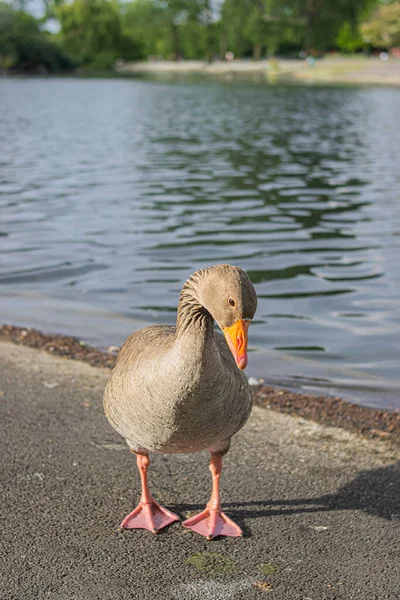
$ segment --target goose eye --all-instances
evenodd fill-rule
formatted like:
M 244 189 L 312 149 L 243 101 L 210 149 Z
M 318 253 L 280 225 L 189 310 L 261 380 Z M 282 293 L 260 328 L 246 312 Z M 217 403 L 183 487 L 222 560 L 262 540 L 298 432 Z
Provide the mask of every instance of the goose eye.
M 229 298 L 229 303 L 233 308 L 235 305 L 235 301 L 231 298 Z

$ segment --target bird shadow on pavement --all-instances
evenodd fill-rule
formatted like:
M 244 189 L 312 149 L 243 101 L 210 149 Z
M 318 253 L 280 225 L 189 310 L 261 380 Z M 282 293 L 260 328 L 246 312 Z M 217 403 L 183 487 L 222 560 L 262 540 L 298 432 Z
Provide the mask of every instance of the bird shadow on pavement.
M 244 531 L 245 535 L 249 536 L 249 530 L 244 521 L 250 519 L 304 513 L 315 513 L 329 511 L 360 510 L 372 515 L 391 520 L 400 519 L 400 462 L 388 466 L 360 471 L 356 477 L 333 493 L 320 496 L 282 499 L 269 499 L 238 503 L 222 503 L 222 508 L 227 509 L 230 517 L 237 521 Z M 196 504 L 177 504 L 170 508 L 180 514 L 191 511 L 202 510 L 205 506 Z

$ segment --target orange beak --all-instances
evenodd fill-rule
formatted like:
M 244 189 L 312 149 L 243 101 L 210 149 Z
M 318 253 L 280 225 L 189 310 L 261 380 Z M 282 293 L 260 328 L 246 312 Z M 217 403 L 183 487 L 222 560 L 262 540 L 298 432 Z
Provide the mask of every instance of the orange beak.
M 237 366 L 243 370 L 247 365 L 247 361 L 248 329 L 251 321 L 245 321 L 241 319 L 229 327 L 225 327 L 223 331 L 229 347 L 235 359 Z

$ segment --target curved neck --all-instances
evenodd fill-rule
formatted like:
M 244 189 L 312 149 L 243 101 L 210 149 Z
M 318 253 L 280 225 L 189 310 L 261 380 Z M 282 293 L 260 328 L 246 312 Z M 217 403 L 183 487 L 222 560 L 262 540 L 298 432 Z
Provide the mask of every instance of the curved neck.
M 187 280 L 182 289 L 178 306 L 177 323 L 177 337 L 180 337 L 186 333 L 195 332 L 197 336 L 209 334 L 213 335 L 214 330 L 213 325 L 213 319 L 211 315 L 201 303 L 198 299 L 197 286 L 197 281 L 190 279 Z

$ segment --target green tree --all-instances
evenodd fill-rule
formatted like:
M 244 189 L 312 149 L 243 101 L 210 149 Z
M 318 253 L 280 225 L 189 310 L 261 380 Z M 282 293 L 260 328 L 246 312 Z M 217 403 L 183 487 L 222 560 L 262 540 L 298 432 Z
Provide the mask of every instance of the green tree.
M 352 26 L 350 22 L 346 21 L 341 27 L 336 37 L 336 45 L 339 50 L 345 53 L 352 53 L 363 48 L 364 43 L 357 27 Z
M 62 4 L 55 10 L 61 25 L 61 37 L 63 45 L 79 63 L 97 69 L 106 69 L 111 68 L 118 57 L 127 58 L 137 58 L 137 46 L 132 39 L 127 38 L 123 34 L 119 7 L 115 2 L 107 0 L 74 0 L 73 4 Z
M 393 47 L 400 46 L 400 1 L 389 5 L 381 6 L 376 10 L 369 20 L 362 24 L 361 31 L 364 41 L 369 44 L 378 48 L 383 48 L 388 49 Z
M 187 58 L 205 58 L 214 44 L 213 29 L 210 20 L 209 0 L 138 0 L 122 5 L 122 15 L 123 31 L 129 36 L 135 39 L 139 45 L 142 53 L 146 57 L 152 55 L 175 59 L 180 57 Z
M 20 10 L 14 9 L 9 5 L 0 1 L 0 68 L 24 71 L 44 71 L 54 72 L 73 68 L 74 64 L 70 57 L 52 40 L 50 35 L 40 30 L 39 22 L 30 15 Z
M 295 0 L 288 2 L 277 0 L 225 0 L 222 10 L 222 28 L 225 48 L 233 51 L 235 55 L 242 56 L 252 55 L 256 60 L 263 54 L 273 55 L 281 46 L 289 45 L 300 45 L 301 36 L 303 32 L 302 27 L 305 21 L 299 15 L 300 3 Z
M 124 33 L 131 38 L 136 40 L 143 58 L 152 55 L 165 57 L 170 55 L 172 50 L 169 25 L 165 15 L 165 9 L 161 4 L 152 0 L 138 0 L 122 5 L 122 25 Z
M 233 51 L 236 56 L 246 56 L 253 55 L 254 58 L 259 59 L 267 43 L 267 36 L 265 16 L 267 11 L 264 0 L 225 0 L 222 9 L 222 29 L 224 33 L 225 50 Z
M 335 46 L 342 28 L 341 39 L 343 40 L 346 35 L 348 39 L 350 32 L 355 32 L 360 19 L 368 8 L 377 0 L 299 0 L 298 8 L 299 14 L 305 18 L 303 47 L 308 51 L 314 50 L 321 52 Z
M 338 40 L 349 52 L 350 46 L 355 48 L 360 42 L 355 34 L 358 24 L 370 7 L 376 4 L 376 0 L 225 0 L 222 9 L 222 26 L 224 45 L 238 56 L 251 55 L 257 59 L 262 53 L 272 54 L 282 49 L 290 47 L 304 48 L 309 52 L 315 51 L 319 53 L 335 46 Z

